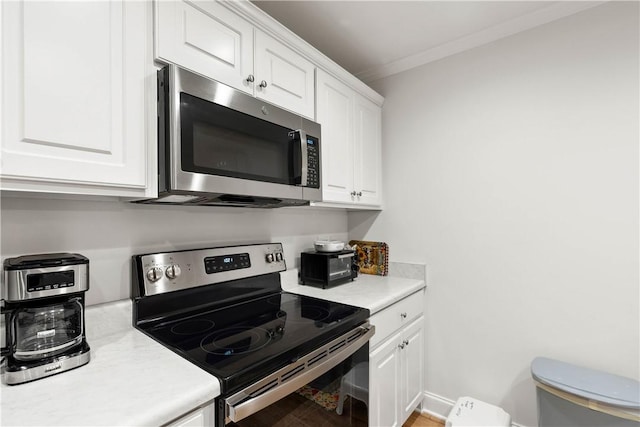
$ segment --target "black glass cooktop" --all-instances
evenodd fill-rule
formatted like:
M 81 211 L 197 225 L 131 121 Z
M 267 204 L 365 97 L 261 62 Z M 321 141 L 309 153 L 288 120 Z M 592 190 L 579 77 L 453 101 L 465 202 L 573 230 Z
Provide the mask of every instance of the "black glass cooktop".
M 183 313 L 179 316 L 170 316 L 137 327 L 167 347 L 219 378 L 223 393 L 234 391 L 282 367 L 367 320 L 369 313 L 366 309 L 280 291 L 212 309 L 200 308 L 197 313 Z

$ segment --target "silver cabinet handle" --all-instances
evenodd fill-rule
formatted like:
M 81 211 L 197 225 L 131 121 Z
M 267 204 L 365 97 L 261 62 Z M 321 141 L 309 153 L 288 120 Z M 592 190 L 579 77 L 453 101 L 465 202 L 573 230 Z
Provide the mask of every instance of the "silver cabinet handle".
M 405 312 L 400 314 L 403 319 L 407 318 L 407 313 Z
M 401 344 L 398 345 L 398 348 L 403 349 L 409 345 L 409 341 L 407 340 L 403 340 Z
M 255 79 L 253 75 L 251 73 L 246 79 L 246 81 L 250 83 L 254 82 Z
M 264 88 L 266 88 L 268 85 L 266 81 L 264 80 L 262 80 L 259 86 L 259 87 Z

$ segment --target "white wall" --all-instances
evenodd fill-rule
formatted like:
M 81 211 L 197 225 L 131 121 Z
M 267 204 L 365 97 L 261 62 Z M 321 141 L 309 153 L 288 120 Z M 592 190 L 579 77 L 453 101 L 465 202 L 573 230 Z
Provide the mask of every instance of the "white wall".
M 536 355 L 555 358 L 638 379 L 640 371 L 639 209 L 639 57 L 638 2 L 606 4 L 523 33 L 375 82 L 372 86 L 386 97 L 383 113 L 383 142 L 385 210 L 381 213 L 349 213 L 349 237 L 388 241 L 392 260 L 428 263 L 426 376 L 427 402 L 452 401 L 465 394 L 504 407 L 518 424 L 536 425 L 535 394 L 529 371 L 530 362 Z
M 320 236 L 344 240 L 347 238 L 347 214 L 343 211 L 323 210 L 310 208 L 248 209 L 138 205 L 114 201 L 82 201 L 3 197 L 1 207 L 1 256 L 3 260 L 8 257 L 36 253 L 61 252 L 78 252 L 90 258 L 90 289 L 87 293 L 87 305 L 130 298 L 131 255 L 167 250 L 196 248 L 238 243 L 277 242 L 283 243 L 288 268 L 298 267 L 300 251 L 314 247 L 312 242 Z

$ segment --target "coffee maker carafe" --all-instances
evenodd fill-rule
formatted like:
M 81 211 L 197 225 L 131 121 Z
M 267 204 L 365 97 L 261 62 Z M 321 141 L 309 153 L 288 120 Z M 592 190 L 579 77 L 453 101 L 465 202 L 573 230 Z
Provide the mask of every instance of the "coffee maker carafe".
M 84 315 L 84 296 L 89 287 L 89 260 L 82 255 L 67 253 L 57 253 L 24 256 L 6 259 L 3 264 L 4 272 L 2 287 L 2 313 L 5 339 L 2 345 L 2 354 L 5 359 L 2 368 L 2 382 L 11 385 L 23 383 L 63 372 L 83 365 L 89 362 L 90 358 L 89 346 L 86 341 Z

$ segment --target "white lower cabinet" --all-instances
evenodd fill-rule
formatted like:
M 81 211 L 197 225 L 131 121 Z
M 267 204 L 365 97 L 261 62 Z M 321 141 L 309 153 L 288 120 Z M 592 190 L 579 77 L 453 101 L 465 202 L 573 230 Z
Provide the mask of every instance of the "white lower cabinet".
M 214 425 L 215 421 L 215 403 L 212 402 L 207 405 L 199 408 L 166 425 L 166 427 L 206 427 Z
M 423 380 L 424 376 L 424 318 L 422 311 L 418 313 L 418 317 L 409 318 L 406 308 L 418 301 L 422 301 L 423 292 L 419 292 L 371 317 L 371 323 L 376 325 L 376 336 L 378 332 L 378 324 L 388 323 L 390 315 L 397 314 L 398 320 L 395 324 L 400 326 L 389 336 L 380 338 L 370 352 L 369 373 L 369 425 L 373 427 L 384 427 L 401 426 L 421 402 L 424 388 Z
M 151 3 L 112 0 L 107 2 L 27 1 L 1 2 L 3 52 L 2 59 L 2 110 L 1 185 L 2 190 L 34 191 L 125 196 L 146 196 L 148 176 L 155 177 L 154 160 L 147 163 L 148 137 L 155 139 L 155 129 L 151 124 L 155 119 L 155 108 L 150 108 L 155 97 L 155 73 L 153 68 L 151 46 Z

